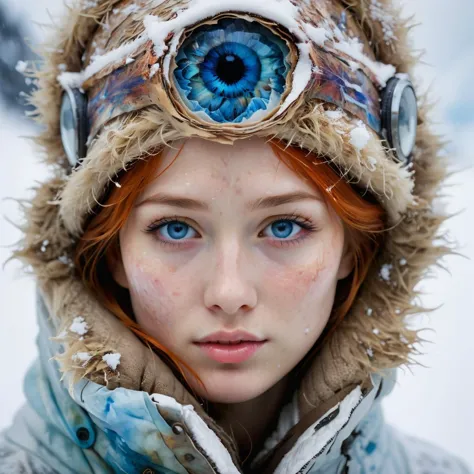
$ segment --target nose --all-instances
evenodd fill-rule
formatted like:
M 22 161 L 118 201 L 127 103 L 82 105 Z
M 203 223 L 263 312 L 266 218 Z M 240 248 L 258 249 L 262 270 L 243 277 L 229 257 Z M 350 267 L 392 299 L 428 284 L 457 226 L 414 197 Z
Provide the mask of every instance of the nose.
M 211 259 L 210 276 L 205 289 L 204 299 L 206 307 L 216 314 L 220 312 L 226 315 L 236 315 L 242 312 L 247 312 L 255 307 L 257 302 L 257 290 L 255 286 L 256 276 L 255 268 L 250 259 L 246 257 L 240 244 L 234 239 L 227 238 L 225 244 L 222 244 Z

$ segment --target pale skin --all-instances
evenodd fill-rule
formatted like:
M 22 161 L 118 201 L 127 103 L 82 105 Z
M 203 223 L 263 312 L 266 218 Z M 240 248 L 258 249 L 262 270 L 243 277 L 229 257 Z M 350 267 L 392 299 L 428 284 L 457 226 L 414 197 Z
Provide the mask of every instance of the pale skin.
M 207 387 L 206 393 L 190 375 L 187 379 L 195 392 L 210 402 L 210 414 L 219 424 L 236 438 L 242 458 L 247 458 L 252 443 L 252 457 L 267 436 L 288 390 L 288 375 L 318 340 L 330 316 L 338 281 L 348 276 L 353 268 L 353 257 L 346 240 L 343 223 L 315 186 L 303 180 L 280 162 L 264 139 L 256 138 L 238 141 L 232 146 L 194 138 L 186 141 L 180 155 L 169 169 L 151 183 L 138 198 L 125 226 L 120 231 L 121 259 L 112 263 L 112 273 L 117 283 L 129 290 L 135 319 L 149 334 L 192 367 Z M 219 363 L 209 358 L 194 342 L 219 330 L 244 330 L 268 341 L 249 359 L 240 363 Z M 248 205 L 264 198 L 295 192 L 307 192 L 313 197 L 252 210 Z M 164 194 L 202 201 L 208 209 L 184 208 L 157 202 L 157 197 Z M 158 172 L 167 167 L 176 155 L 176 149 L 169 149 L 163 156 Z M 316 229 L 307 231 L 299 222 L 308 222 Z M 156 223 L 165 216 L 169 222 Z

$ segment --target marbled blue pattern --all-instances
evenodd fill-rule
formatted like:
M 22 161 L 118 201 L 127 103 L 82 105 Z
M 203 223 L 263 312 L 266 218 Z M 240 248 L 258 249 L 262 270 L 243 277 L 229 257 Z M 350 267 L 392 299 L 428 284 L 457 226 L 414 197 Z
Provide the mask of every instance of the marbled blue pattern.
M 269 112 L 277 106 L 285 88 L 287 75 L 291 67 L 287 59 L 289 49 L 285 42 L 259 23 L 236 19 L 223 19 L 214 25 L 207 25 L 197 28 L 184 42 L 177 53 L 176 62 L 177 67 L 174 72 L 175 82 L 182 99 L 192 112 L 199 112 L 212 121 L 223 123 L 227 122 L 238 123 L 248 120 L 259 110 Z

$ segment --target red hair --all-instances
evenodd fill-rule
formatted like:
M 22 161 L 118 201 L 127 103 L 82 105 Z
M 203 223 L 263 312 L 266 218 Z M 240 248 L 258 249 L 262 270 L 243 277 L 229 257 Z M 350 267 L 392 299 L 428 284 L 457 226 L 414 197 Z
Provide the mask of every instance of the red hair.
M 196 378 L 202 386 L 203 384 L 191 367 L 144 331 L 134 319 L 128 291 L 119 286 L 111 277 L 107 262 L 120 257 L 119 232 L 126 222 L 136 200 L 141 193 L 156 177 L 156 171 L 160 162 L 160 154 L 146 159 L 137 159 L 128 170 L 119 176 L 120 187 L 112 187 L 106 196 L 105 201 L 89 219 L 85 227 L 85 231 L 75 249 L 75 264 L 80 276 L 85 284 L 101 300 L 105 307 L 109 310 L 143 341 L 150 344 L 161 353 L 186 381 L 182 366 L 186 367 Z M 269 142 L 278 159 L 300 176 L 314 185 L 324 196 L 344 223 L 351 238 L 349 239 L 354 258 L 354 268 L 350 276 L 339 283 L 335 303 L 331 317 L 323 333 L 311 353 L 316 352 L 333 333 L 348 312 L 368 271 L 370 263 L 380 245 L 381 233 L 385 225 L 385 211 L 370 195 L 363 196 L 325 161 L 313 154 L 307 154 L 303 149 L 292 147 L 283 147 L 281 142 L 273 140 Z M 180 154 L 178 153 L 171 163 L 162 172 L 166 171 Z

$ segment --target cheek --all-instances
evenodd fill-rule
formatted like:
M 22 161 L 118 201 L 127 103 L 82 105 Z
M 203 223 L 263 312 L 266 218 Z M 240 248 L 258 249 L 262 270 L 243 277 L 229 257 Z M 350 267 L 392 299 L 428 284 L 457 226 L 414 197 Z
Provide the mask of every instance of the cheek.
M 278 306 L 289 308 L 284 313 L 294 318 L 296 314 L 307 313 L 307 308 L 311 308 L 310 313 L 314 316 L 314 308 L 318 308 L 318 313 L 322 317 L 329 313 L 333 303 L 334 293 L 337 282 L 337 274 L 340 258 L 340 249 L 335 245 L 322 246 L 311 250 L 311 261 L 303 265 L 288 265 L 267 269 L 266 278 L 271 295 L 272 301 L 277 302 Z
M 149 331 L 151 335 L 156 335 L 157 329 L 168 328 L 172 328 L 174 319 L 172 316 L 175 305 L 172 296 L 177 291 L 169 290 L 161 281 L 170 281 L 166 279 L 166 272 L 162 272 L 159 266 L 150 265 L 143 262 L 134 262 L 132 261 L 127 263 L 126 270 L 129 282 L 129 287 L 132 304 L 137 321 L 142 326 Z

